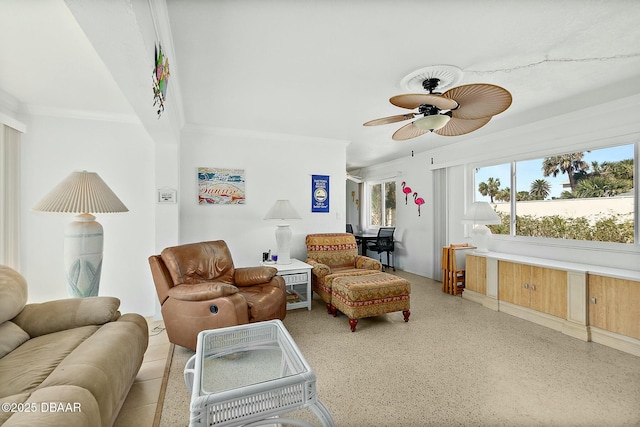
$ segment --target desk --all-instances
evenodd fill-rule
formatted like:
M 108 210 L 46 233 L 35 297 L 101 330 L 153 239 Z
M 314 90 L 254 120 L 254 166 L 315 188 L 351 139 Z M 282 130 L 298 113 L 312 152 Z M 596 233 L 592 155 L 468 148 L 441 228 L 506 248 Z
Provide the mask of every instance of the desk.
M 334 427 L 334 422 L 331 414 L 318 398 L 316 391 L 316 376 L 280 320 L 273 320 L 199 332 L 196 353 L 189 359 L 184 371 L 185 382 L 191 394 L 190 410 L 190 426 L 215 426 L 261 425 L 279 423 L 306 426 L 310 424 L 286 418 L 278 418 L 271 421 L 272 417 L 307 407 L 311 409 L 324 427 Z
M 375 241 L 377 238 L 377 234 L 359 233 L 355 233 L 354 236 L 361 241 L 361 247 L 360 254 L 366 256 L 366 250 L 367 242 L 370 241 Z

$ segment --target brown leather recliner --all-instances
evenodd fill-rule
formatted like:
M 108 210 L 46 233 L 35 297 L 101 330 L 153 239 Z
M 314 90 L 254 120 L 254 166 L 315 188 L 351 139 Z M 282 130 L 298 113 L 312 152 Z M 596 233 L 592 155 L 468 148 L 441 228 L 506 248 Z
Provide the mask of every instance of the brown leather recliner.
M 169 341 L 178 345 L 195 350 L 198 332 L 205 330 L 275 319 L 284 319 L 286 315 L 286 289 L 284 279 L 276 275 L 277 271 L 274 267 L 255 267 L 235 268 L 229 249 L 223 240 L 181 245 L 164 249 L 160 255 L 149 256 L 149 261 Z

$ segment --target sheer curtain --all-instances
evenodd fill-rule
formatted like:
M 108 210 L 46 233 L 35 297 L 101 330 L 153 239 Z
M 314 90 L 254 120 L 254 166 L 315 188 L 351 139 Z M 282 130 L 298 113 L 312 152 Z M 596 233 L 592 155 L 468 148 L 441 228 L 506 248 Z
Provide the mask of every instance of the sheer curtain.
M 18 270 L 20 269 L 20 213 L 21 207 L 20 198 L 20 150 L 21 132 L 0 123 L 0 202 L 0 264 L 6 265 Z

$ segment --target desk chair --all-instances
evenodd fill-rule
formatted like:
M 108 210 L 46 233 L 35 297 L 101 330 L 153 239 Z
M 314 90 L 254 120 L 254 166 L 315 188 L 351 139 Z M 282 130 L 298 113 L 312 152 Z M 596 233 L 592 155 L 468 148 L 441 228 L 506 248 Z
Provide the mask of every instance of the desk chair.
M 352 234 L 354 234 L 354 232 L 352 224 L 346 224 L 346 232 Z M 356 241 L 356 243 L 359 247 L 362 243 L 362 239 L 355 237 Z
M 395 246 L 393 235 L 394 235 L 395 227 L 383 227 L 379 228 L 377 237 L 375 241 L 367 242 L 367 249 L 378 253 L 380 262 L 382 263 L 381 254 L 382 252 L 386 252 L 387 260 L 387 264 L 383 264 L 383 267 L 390 267 L 390 253 L 394 252 Z M 395 266 L 391 265 L 391 266 L 395 272 Z M 392 263 L 395 264 L 395 261 Z

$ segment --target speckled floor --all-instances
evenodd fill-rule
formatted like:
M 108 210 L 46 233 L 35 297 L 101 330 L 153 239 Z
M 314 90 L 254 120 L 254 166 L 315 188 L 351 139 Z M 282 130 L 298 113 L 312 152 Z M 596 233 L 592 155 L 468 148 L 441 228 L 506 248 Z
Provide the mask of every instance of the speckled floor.
M 317 391 L 321 400 L 331 412 L 337 427 L 411 426 L 640 426 L 640 358 L 599 344 L 583 342 L 558 332 L 509 315 L 490 310 L 468 300 L 442 293 L 440 283 L 398 270 L 397 274 L 412 282 L 411 317 L 406 324 L 400 312 L 360 320 L 355 333 L 350 332 L 347 318 L 341 314 L 336 318 L 326 314 L 322 300 L 315 296 L 312 311 L 301 309 L 288 312 L 284 323 L 317 376 Z M 182 367 L 192 352 L 176 346 L 163 408 L 161 426 L 188 426 L 189 395 L 182 380 Z M 309 409 L 291 415 L 319 425 Z

